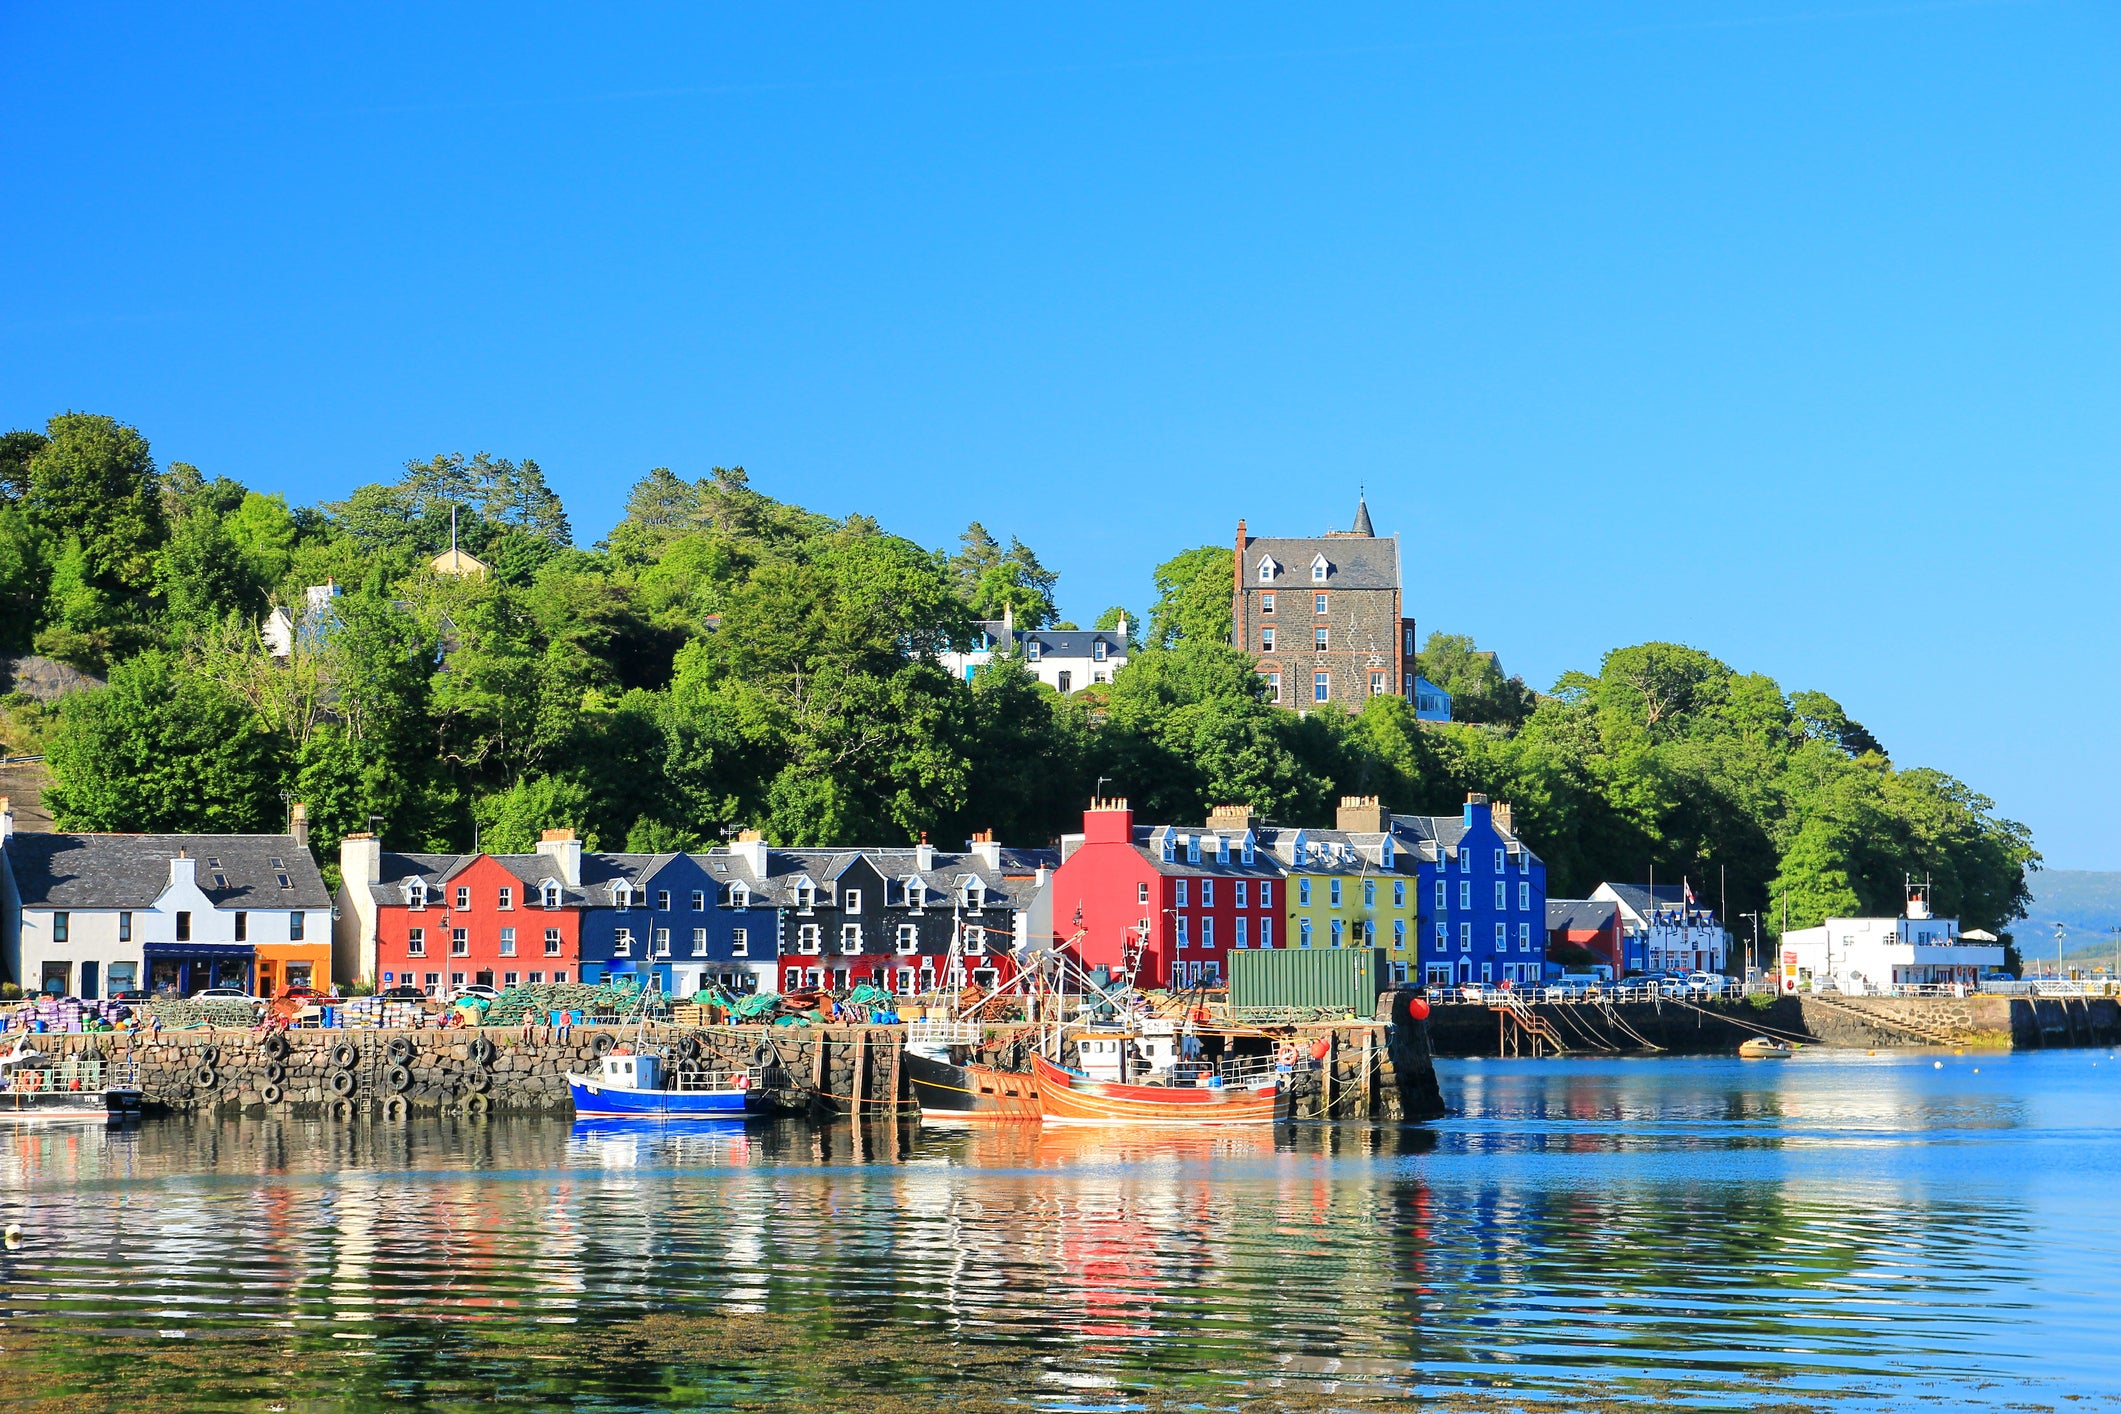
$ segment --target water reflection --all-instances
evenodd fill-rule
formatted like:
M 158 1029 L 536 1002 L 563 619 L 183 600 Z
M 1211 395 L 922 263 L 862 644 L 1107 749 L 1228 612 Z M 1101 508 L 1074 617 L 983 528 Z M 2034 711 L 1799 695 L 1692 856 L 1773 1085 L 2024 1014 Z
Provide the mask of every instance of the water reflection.
M 889 1407 L 1116 1407 L 1147 1399 L 1275 1408 L 1448 1395 L 1456 1406 L 1865 1405 L 1950 1393 L 1949 1404 L 2105 1395 L 2115 1372 L 2100 1340 L 2037 1347 L 2042 1332 L 2100 1331 L 2115 1288 L 2115 1240 L 2080 1222 L 2121 1149 L 2121 1065 L 2095 1086 L 2081 1059 L 1990 1058 L 1976 1062 L 1639 1062 L 1457 1065 L 1445 1078 L 1459 1115 L 1434 1129 L 1305 1128 L 1162 1135 L 1088 1129 L 748 1126 L 693 1128 L 517 1121 L 376 1124 L 171 1120 L 116 1134 L 97 1129 L 0 1131 L 6 1214 L 29 1238 L 0 1259 L 0 1381 L 56 1399 L 179 1407 L 268 1399 L 355 1408 L 382 1398 L 444 1404 L 503 1387 L 525 1407 Z

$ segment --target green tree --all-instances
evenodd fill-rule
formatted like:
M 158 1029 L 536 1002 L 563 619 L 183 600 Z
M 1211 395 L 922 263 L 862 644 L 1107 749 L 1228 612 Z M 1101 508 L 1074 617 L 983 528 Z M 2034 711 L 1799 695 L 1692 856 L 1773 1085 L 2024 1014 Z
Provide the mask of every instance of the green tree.
M 280 789 L 288 766 L 281 742 L 249 713 L 242 702 L 166 653 L 150 650 L 113 667 L 109 686 L 65 698 L 46 750 L 50 783 L 43 797 L 59 828 L 72 830 L 178 832 L 258 832 L 281 827 Z
M 42 614 L 51 573 L 45 542 L 28 517 L 17 505 L 0 505 L 0 652 L 19 654 L 29 651 Z
M 154 554 L 165 535 L 154 464 L 148 443 L 137 430 L 100 415 L 69 413 L 53 417 L 47 427 L 48 443 L 30 460 L 29 486 L 22 503 L 33 524 L 55 544 L 71 537 L 81 545 L 81 576 L 99 591 L 116 599 L 137 595 L 143 601 L 154 585 Z M 120 603 L 130 621 L 141 617 L 134 604 Z
M 1234 628 L 1234 552 L 1228 548 L 1209 546 L 1189 550 L 1158 566 L 1152 578 L 1158 597 L 1151 611 L 1147 642 L 1167 649 L 1181 642 L 1231 644 Z
M 1420 675 L 1452 695 L 1452 720 L 1519 728 L 1529 718 L 1537 699 L 1521 678 L 1504 676 L 1495 653 L 1480 651 L 1470 636 L 1432 632 L 1417 659 Z
M 8 505 L 19 503 L 28 491 L 30 480 L 30 463 L 48 444 L 48 438 L 33 430 L 19 429 L 0 434 L 0 501 Z
M 261 593 L 269 593 L 282 582 L 293 562 L 298 538 L 297 526 L 282 493 L 261 494 L 249 491 L 224 519 L 223 529 L 246 563 L 251 581 Z
M 975 618 L 992 621 L 1001 619 L 1006 611 L 1012 611 L 1018 628 L 1037 629 L 1054 625 L 1058 616 L 1054 596 L 1058 576 L 1041 565 L 1034 552 L 1013 536 L 1005 552 L 977 520 L 961 535 L 961 548 L 949 563 Z

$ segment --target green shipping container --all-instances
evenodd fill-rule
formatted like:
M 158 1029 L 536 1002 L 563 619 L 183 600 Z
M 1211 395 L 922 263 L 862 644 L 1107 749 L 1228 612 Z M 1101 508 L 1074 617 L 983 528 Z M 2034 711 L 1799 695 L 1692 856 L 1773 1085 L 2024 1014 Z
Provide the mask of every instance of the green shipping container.
M 1226 955 L 1230 971 L 1229 1004 L 1233 1012 L 1295 1010 L 1347 1013 L 1366 1018 L 1373 1013 L 1378 995 L 1391 987 L 1388 957 L 1380 950 L 1368 948 L 1231 949 Z

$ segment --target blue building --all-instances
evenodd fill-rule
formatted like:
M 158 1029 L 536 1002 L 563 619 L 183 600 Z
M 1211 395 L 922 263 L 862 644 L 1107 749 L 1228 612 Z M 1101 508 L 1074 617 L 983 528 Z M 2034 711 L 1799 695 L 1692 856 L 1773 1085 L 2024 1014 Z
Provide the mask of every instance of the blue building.
M 1447 722 L 1451 721 L 1452 699 L 1451 694 L 1417 674 L 1414 679 L 1414 702 L 1417 720 L 1433 722 Z
M 1484 794 L 1470 794 L 1460 817 L 1391 816 L 1394 831 L 1404 839 L 1421 883 L 1421 979 L 1433 985 L 1536 983 L 1544 977 L 1546 946 L 1546 869 L 1543 861 L 1515 835 L 1509 805 L 1492 805 Z
M 688 997 L 709 984 L 740 993 L 770 986 L 778 950 L 779 909 L 729 876 L 730 851 L 696 854 L 584 854 L 581 889 L 586 899 L 580 923 L 580 973 L 586 983 L 621 975 L 644 976 L 667 995 Z

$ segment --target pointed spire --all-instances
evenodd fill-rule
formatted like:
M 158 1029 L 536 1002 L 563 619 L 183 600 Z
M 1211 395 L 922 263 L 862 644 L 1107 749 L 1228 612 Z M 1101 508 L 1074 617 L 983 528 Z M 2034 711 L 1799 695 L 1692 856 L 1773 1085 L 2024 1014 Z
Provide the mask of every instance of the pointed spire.
M 1358 508 L 1351 533 L 1356 535 L 1374 537 L 1375 533 L 1367 507 L 1364 488 L 1359 487 Z

